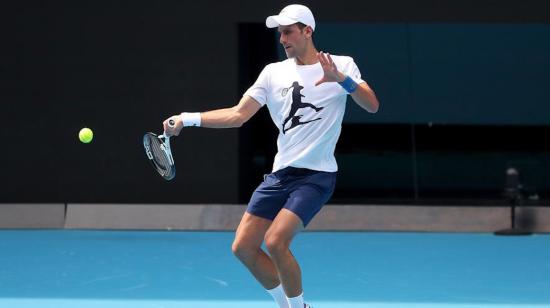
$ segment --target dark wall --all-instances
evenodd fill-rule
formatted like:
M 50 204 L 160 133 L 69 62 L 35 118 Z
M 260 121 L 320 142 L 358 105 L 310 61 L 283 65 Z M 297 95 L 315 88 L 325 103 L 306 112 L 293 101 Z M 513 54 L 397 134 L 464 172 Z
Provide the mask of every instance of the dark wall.
M 145 159 L 140 139 L 145 131 L 160 132 L 162 119 L 185 110 L 195 111 L 212 109 L 233 104 L 237 99 L 237 26 L 233 23 L 196 23 L 187 5 L 175 3 L 149 7 L 147 3 L 133 4 L 90 2 L 20 9 L 11 19 L 10 40 L 6 41 L 2 59 L 4 85 L 8 90 L 3 95 L 3 136 L 14 142 L 4 152 L 7 163 L 2 172 L 1 201 L 8 202 L 234 202 L 237 197 L 237 131 L 187 129 L 182 136 L 172 141 L 179 175 L 175 181 L 168 183 L 162 181 L 152 170 Z M 86 126 L 95 131 L 94 141 L 88 145 L 81 144 L 76 137 L 79 129 Z
M 267 15 L 276 13 L 288 2 L 270 1 L 246 1 L 233 2 L 203 1 L 122 2 L 104 1 L 77 2 L 65 1 L 52 3 L 40 1 L 22 2 L 3 8 L 1 14 L 2 47 L 0 53 L 1 85 L 0 101 L 3 144 L 1 153 L 4 164 L 0 176 L 0 202 L 133 202 L 185 203 L 212 202 L 234 203 L 239 201 L 239 132 L 235 130 L 187 129 L 173 143 L 178 173 L 176 181 L 164 183 L 148 166 L 141 148 L 141 137 L 144 131 L 159 131 L 161 121 L 170 115 L 184 111 L 198 111 L 231 106 L 241 97 L 239 56 L 248 46 L 239 45 L 239 23 L 262 23 Z M 545 22 L 550 20 L 550 11 L 545 9 L 545 1 L 399 1 L 340 1 L 337 6 L 331 1 L 305 1 L 314 11 L 319 22 L 426 22 L 435 21 L 468 22 Z M 95 131 L 95 140 L 89 145 L 80 144 L 76 136 L 80 127 L 89 126 Z

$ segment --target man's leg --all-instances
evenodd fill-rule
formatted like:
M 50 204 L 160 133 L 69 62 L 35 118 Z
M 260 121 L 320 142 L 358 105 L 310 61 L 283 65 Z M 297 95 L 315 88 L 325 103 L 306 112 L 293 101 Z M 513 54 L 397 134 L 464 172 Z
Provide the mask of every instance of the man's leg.
M 277 287 L 280 283 L 277 271 L 271 259 L 261 248 L 264 237 L 272 221 L 245 212 L 237 229 L 235 239 L 232 246 L 232 250 L 235 255 L 249 270 L 257 280 L 261 283 L 263 287 L 269 290 Z
M 266 246 L 269 252 L 279 276 L 287 297 L 291 298 L 302 295 L 301 270 L 296 260 L 289 249 L 292 240 L 296 234 L 304 228 L 301 219 L 295 214 L 289 210 L 283 208 L 276 217 L 267 231 L 265 235 L 265 240 Z
M 273 298 L 280 308 L 289 308 L 287 298 L 278 278 L 278 274 L 273 263 L 267 254 L 260 247 L 267 229 L 271 223 L 271 220 L 258 217 L 250 214 L 246 212 L 243 216 L 236 233 L 235 241 L 232 246 L 233 252 L 270 294 Z

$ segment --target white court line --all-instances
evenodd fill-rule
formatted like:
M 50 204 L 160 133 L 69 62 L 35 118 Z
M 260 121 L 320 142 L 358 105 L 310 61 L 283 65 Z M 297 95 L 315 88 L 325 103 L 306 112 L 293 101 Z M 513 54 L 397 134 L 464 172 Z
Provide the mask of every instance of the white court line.
M 152 300 L 127 300 L 123 299 L 119 300 L 74 299 L 59 299 L 37 298 L 33 299 L 13 298 L 0 298 L 0 306 L 14 308 L 33 308 L 37 307 L 44 308 L 72 308 L 76 307 L 83 308 L 125 308 L 129 307 L 136 308 L 181 308 L 185 307 L 196 308 L 241 308 L 276 307 L 272 301 L 238 301 L 230 300 L 226 301 L 220 300 L 214 301 L 208 300 L 200 301 Z M 345 302 L 317 301 L 312 303 L 313 307 L 324 308 L 339 308 L 343 307 L 350 308 L 539 308 L 548 307 L 548 305 L 536 304 L 496 304 L 474 303 L 415 303 L 401 302 L 391 303 L 369 302 Z

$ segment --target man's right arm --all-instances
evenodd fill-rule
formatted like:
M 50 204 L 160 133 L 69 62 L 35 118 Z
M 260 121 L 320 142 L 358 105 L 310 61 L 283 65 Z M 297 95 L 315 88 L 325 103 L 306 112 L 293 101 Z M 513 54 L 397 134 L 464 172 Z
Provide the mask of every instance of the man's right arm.
M 229 128 L 240 127 L 252 117 L 262 106 L 262 105 L 253 98 L 245 94 L 238 104 L 232 107 L 214 110 L 200 113 L 201 127 L 214 128 Z M 180 115 L 176 115 L 169 118 L 163 122 L 164 129 L 167 134 L 178 136 L 185 123 L 182 122 L 182 118 Z M 171 119 L 175 121 L 174 127 L 169 127 L 167 122 Z
M 262 106 L 254 99 L 248 95 L 244 95 L 240 102 L 234 107 L 209 111 L 201 113 L 201 127 L 216 128 L 229 128 L 240 127 L 252 117 Z

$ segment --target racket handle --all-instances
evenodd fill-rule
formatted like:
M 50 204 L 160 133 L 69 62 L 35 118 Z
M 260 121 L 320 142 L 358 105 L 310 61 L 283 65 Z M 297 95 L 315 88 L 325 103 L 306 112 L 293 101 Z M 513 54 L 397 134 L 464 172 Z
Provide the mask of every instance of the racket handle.
M 169 120 L 168 121 L 168 125 L 170 128 L 174 128 L 175 126 L 175 121 L 171 119 Z M 171 137 L 166 134 L 166 131 L 164 131 L 162 135 L 158 136 L 160 137 L 168 139 Z

